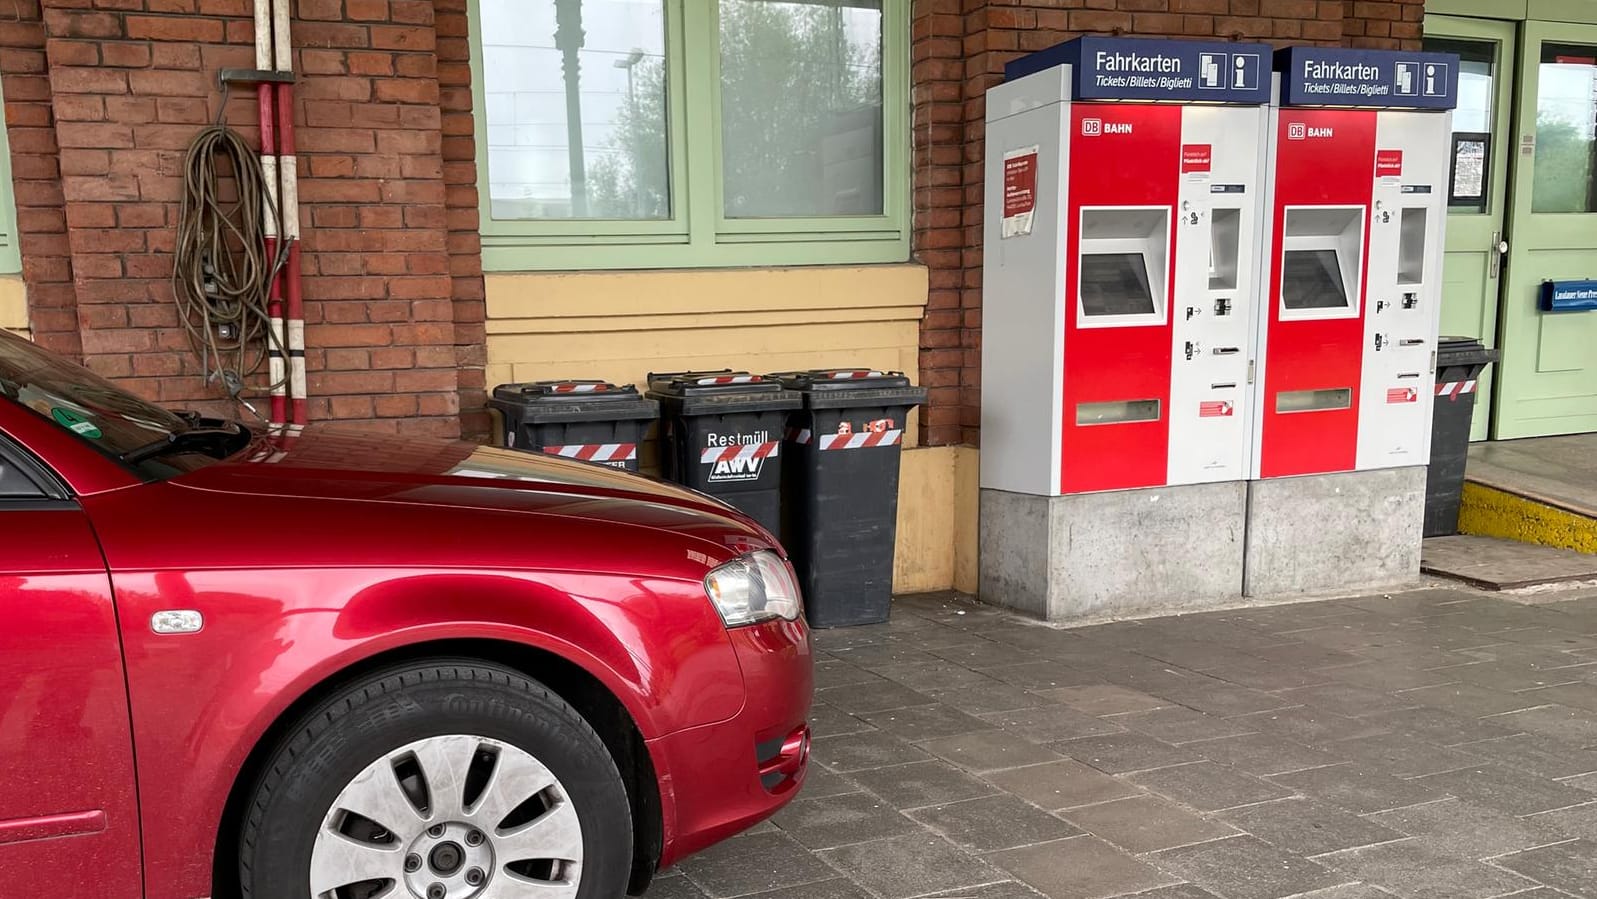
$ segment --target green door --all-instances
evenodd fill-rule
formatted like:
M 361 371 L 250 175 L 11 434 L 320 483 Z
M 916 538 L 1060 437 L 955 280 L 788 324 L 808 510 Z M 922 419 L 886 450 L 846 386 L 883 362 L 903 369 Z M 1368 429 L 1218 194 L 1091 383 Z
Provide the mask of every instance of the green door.
M 1520 99 L 1513 130 L 1508 246 L 1498 342 L 1505 355 L 1498 367 L 1491 435 L 1496 439 L 1597 431 L 1597 312 L 1549 314 L 1538 311 L 1538 292 L 1543 280 L 1597 278 L 1597 25 L 1530 21 L 1523 24 L 1518 49 Z
M 1425 20 L 1425 49 L 1460 55 L 1459 104 L 1453 116 L 1452 174 L 1446 228 L 1441 335 L 1476 337 L 1488 346 L 1498 346 L 1498 324 L 1508 187 L 1510 115 L 1512 107 L 1516 24 L 1512 22 L 1428 14 Z M 1492 372 L 1489 368 L 1478 385 L 1480 399 L 1473 418 L 1472 440 L 1486 439 L 1491 415 Z

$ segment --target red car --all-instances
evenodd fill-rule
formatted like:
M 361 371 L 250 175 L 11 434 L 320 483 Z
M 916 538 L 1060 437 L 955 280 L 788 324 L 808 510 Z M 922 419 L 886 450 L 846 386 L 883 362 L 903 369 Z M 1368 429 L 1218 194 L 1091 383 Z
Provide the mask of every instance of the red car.
M 800 789 L 807 759 L 812 658 L 793 575 L 774 539 L 744 516 L 693 492 L 597 466 L 448 442 L 331 433 L 272 438 L 234 423 L 161 410 L 13 335 L 0 335 L 0 895 L 107 899 L 220 897 L 345 899 L 571 897 L 602 899 L 641 889 L 655 870 L 770 816 Z

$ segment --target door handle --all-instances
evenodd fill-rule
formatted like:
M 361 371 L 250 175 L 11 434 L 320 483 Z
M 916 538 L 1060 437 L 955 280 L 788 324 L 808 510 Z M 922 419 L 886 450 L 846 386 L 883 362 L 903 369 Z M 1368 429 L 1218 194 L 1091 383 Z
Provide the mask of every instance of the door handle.
M 1489 266 L 1488 277 L 1494 279 L 1498 277 L 1502 261 L 1509 250 L 1509 246 L 1501 231 L 1492 233 L 1492 245 L 1489 251 Z

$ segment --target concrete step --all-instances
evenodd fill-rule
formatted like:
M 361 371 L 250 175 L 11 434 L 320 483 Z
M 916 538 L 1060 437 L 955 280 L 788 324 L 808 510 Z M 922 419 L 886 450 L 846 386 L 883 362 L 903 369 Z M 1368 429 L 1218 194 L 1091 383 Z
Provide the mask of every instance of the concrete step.
M 1597 433 L 1479 443 L 1470 448 L 1458 525 L 1460 533 L 1501 538 L 1588 553 L 1597 553 Z
M 1597 553 L 1597 515 L 1506 485 L 1495 485 L 1467 479 L 1463 488 L 1459 518 L 1459 531 L 1463 534 L 1498 538 L 1589 554 Z
M 1555 584 L 1578 583 L 1597 580 L 1597 555 L 1506 539 L 1469 535 L 1430 537 L 1423 542 L 1421 566 L 1423 572 L 1460 581 L 1488 590 L 1512 590 Z

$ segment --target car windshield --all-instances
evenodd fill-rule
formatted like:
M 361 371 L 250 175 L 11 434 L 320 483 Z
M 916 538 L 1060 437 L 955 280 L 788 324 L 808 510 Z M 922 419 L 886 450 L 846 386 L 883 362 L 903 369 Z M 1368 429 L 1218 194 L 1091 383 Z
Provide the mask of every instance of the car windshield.
M 191 420 L 138 398 L 86 369 L 54 355 L 13 334 L 0 330 L 0 397 L 18 403 L 73 434 L 110 457 L 121 459 L 167 441 L 193 427 Z M 168 476 L 205 464 L 207 456 L 194 453 L 175 453 L 136 462 L 135 467 L 146 476 Z

